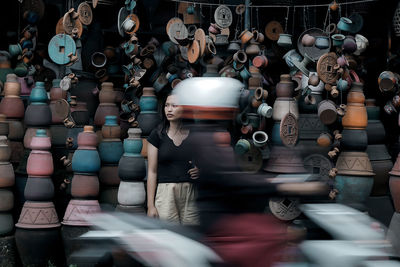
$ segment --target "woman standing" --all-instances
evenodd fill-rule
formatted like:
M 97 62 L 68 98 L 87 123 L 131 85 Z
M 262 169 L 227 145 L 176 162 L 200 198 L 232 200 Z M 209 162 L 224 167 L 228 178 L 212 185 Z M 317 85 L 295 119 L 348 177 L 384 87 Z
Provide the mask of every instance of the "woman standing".
M 153 130 L 148 138 L 148 169 L 147 188 L 148 216 L 153 217 L 158 217 L 164 220 L 189 225 L 193 225 L 198 224 L 198 216 L 195 204 L 195 192 L 193 183 L 193 179 L 197 179 L 199 175 L 199 170 L 192 163 L 191 152 L 186 140 L 189 135 L 189 130 L 184 128 L 181 121 L 182 107 L 178 105 L 178 98 L 174 95 L 169 95 L 166 100 L 164 108 L 163 119 L 163 123 L 157 128 Z

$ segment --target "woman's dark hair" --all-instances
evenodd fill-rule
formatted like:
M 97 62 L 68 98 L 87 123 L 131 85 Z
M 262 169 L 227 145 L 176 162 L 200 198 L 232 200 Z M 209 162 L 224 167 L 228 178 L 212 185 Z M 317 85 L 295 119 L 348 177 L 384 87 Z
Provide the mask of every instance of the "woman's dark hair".
M 160 137 L 161 137 L 162 132 L 167 132 L 169 128 L 170 124 L 166 116 L 165 111 L 165 105 L 168 97 L 174 94 L 171 92 L 167 94 L 162 103 L 163 103 L 161 108 L 161 112 L 162 120 L 160 124 L 158 125 L 157 130 Z

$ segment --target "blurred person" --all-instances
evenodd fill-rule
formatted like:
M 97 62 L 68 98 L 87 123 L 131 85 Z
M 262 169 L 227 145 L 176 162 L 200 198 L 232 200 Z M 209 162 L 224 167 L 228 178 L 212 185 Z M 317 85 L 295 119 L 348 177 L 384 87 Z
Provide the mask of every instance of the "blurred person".
M 192 152 L 187 142 L 190 132 L 188 128 L 184 127 L 181 118 L 182 112 L 182 108 L 178 103 L 178 99 L 176 95 L 168 95 L 165 102 L 162 123 L 155 129 L 151 133 L 148 138 L 148 167 L 147 190 L 148 216 L 153 217 L 158 217 L 163 220 L 188 225 L 194 225 L 198 224 L 198 214 L 195 203 L 195 198 L 196 194 L 193 181 L 199 177 L 199 169 L 192 164 Z
M 287 243 L 287 236 L 286 226 L 272 215 L 264 214 L 264 210 L 267 205 L 269 197 L 274 196 L 306 195 L 318 193 L 327 194 L 325 186 L 318 182 L 278 184 L 271 181 L 266 174 L 245 173 L 240 170 L 235 158 L 230 135 L 227 131 L 227 122 L 231 123 L 237 111 L 238 95 L 243 85 L 237 80 L 230 78 L 193 78 L 182 81 L 175 87 L 174 91 L 178 96 L 183 109 L 182 117 L 193 121 L 190 127 L 191 137 L 188 142 L 192 151 L 196 151 L 194 158 L 197 166 L 201 169 L 200 176 L 196 184 L 198 190 L 197 205 L 200 217 L 200 228 L 205 237 L 205 242 L 212 248 L 227 262 L 228 266 L 269 266 L 278 261 L 281 254 Z

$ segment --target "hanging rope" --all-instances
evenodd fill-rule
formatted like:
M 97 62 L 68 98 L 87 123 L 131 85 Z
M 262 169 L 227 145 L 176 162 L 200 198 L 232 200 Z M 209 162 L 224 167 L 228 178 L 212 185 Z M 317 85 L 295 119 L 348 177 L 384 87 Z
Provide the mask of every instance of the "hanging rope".
M 287 33 L 288 18 L 289 18 L 290 7 L 288 5 L 287 10 L 287 12 L 285 20 L 285 28 L 284 32 Z
M 186 0 L 172 0 L 170 1 L 176 2 L 191 3 L 195 3 L 204 5 L 209 6 L 219 6 L 220 4 L 215 3 L 211 3 Z M 362 4 L 370 2 L 375 2 L 379 0 L 356 0 L 358 1 L 354 1 L 342 3 L 338 3 L 339 7 L 343 5 L 344 6 L 356 4 Z M 322 7 L 329 6 L 332 4 L 330 3 L 326 4 L 320 4 L 300 5 L 291 5 L 294 7 Z M 267 8 L 278 8 L 287 7 L 287 5 L 252 5 L 252 7 Z M 224 4 L 227 6 L 235 7 L 238 5 L 230 4 Z

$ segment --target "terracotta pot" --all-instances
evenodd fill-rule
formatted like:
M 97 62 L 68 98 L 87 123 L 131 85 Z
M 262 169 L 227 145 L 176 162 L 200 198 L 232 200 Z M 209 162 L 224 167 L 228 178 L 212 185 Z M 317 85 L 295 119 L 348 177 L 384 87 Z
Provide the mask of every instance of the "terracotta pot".
M 297 118 L 299 117 L 299 113 L 298 108 L 296 101 L 292 98 L 286 98 L 280 97 L 275 100 L 273 107 L 273 113 L 272 117 L 275 121 L 279 121 L 283 119 L 286 114 L 290 112 L 294 114 Z
M 5 189 L 0 189 L 0 212 L 4 212 L 12 210 L 14 206 L 14 196 L 12 191 Z
M 328 125 L 333 124 L 337 119 L 337 110 L 336 106 L 334 102 L 330 100 L 322 100 L 318 105 L 318 115 L 320 119 L 323 124 Z
M 113 83 L 109 82 L 103 82 L 101 86 L 102 87 L 99 94 L 99 99 L 100 103 L 114 103 L 115 101 L 115 97 L 116 97 L 113 86 L 114 86 Z
M 13 186 L 15 182 L 15 178 L 13 166 L 9 163 L 5 163 L 7 164 L 0 164 L 0 171 L 1 175 L 0 180 L 0 188 Z
M 137 205 L 143 205 L 145 201 L 146 197 L 145 187 L 143 182 L 127 182 L 121 181 L 118 192 L 118 203 L 122 205 L 130 205 L 128 206 Z
M 61 99 L 67 99 L 67 91 L 60 88 L 60 79 L 54 79 L 53 82 L 53 86 L 50 90 L 50 100 L 53 101 Z
M 280 81 L 276 86 L 276 93 L 277 97 L 291 97 L 293 96 L 293 92 L 294 86 L 291 78 L 289 74 L 282 74 L 280 77 Z
M 53 160 L 51 153 L 47 151 L 37 150 L 32 150 L 32 151 L 29 156 L 27 164 L 27 171 L 28 175 L 32 176 L 43 177 L 47 177 L 52 175 L 54 171 Z
M 51 141 L 50 137 L 47 136 L 46 131 L 48 131 L 48 129 L 37 129 L 36 132 L 35 136 L 33 136 L 31 140 L 30 147 L 33 150 L 49 150 L 51 147 Z
M 1 100 L 0 105 L 0 113 L 6 115 L 8 119 L 22 119 L 24 116 L 25 112 L 25 108 L 22 99 L 19 96 L 15 97 L 5 97 Z
M 339 156 L 336 163 L 336 167 L 338 170 L 338 174 L 344 175 L 357 176 L 374 176 L 374 175 L 370 161 L 366 152 L 352 152 L 342 151 Z
M 9 125 L 9 130 L 8 139 L 11 140 L 17 141 L 18 140 L 22 140 L 24 137 L 24 132 L 25 134 L 24 128 L 21 121 L 19 120 L 7 119 L 7 121 Z
M 54 186 L 52 181 L 50 177 L 28 177 L 24 192 L 25 199 L 29 201 L 51 201 L 54 197 Z
M 347 97 L 347 108 L 345 116 L 342 119 L 342 125 L 347 128 L 354 129 L 365 129 L 367 125 L 367 113 L 365 105 L 364 107 L 365 97 L 363 91 L 363 84 L 358 82 L 353 82 L 352 87 Z
M 25 148 L 27 148 L 31 149 L 31 145 L 32 139 L 36 134 L 36 132 L 38 129 L 42 129 L 46 130 L 46 134 L 50 139 L 51 137 L 51 133 L 49 128 L 36 128 L 31 127 L 27 128 L 24 136 L 23 143 Z
M 51 111 L 52 116 L 51 123 L 54 124 L 63 124 L 64 118 L 64 117 L 58 115 L 56 111 L 56 103 L 57 102 L 54 101 L 50 102 L 49 107 Z
M 59 227 L 60 225 L 54 205 L 52 202 L 39 202 L 25 201 L 21 214 L 16 227 L 28 229 L 49 228 Z
M 14 74 L 8 74 L 6 77 L 6 81 L 4 84 L 4 95 L 7 96 L 19 96 L 21 92 L 21 86 L 16 75 Z
M 0 114 L 0 135 L 8 136 L 9 132 L 9 124 L 6 120 L 6 116 L 4 114 Z
M 240 41 L 241 39 L 242 44 L 246 44 L 248 42 L 253 38 L 253 33 L 246 29 L 239 35 Z
M 121 129 L 117 122 L 117 117 L 113 116 L 106 116 L 105 119 L 105 124 L 103 125 L 101 130 L 103 139 L 104 138 L 111 139 L 115 139 L 119 140 L 121 135 Z
M 118 165 L 103 165 L 100 170 L 99 173 L 99 180 L 101 184 L 104 184 L 108 186 L 118 186 L 120 183 L 120 179 L 118 173 Z
M 85 217 L 97 213 L 101 212 L 100 206 L 98 200 L 80 200 L 72 199 L 69 203 L 64 216 L 62 223 L 63 225 L 80 226 L 92 226 L 89 222 L 85 220 Z
M 87 149 L 96 150 L 97 144 L 98 144 L 97 135 L 93 130 L 93 126 L 86 125 L 85 127 L 84 125 L 83 131 L 78 134 L 77 138 L 78 148 L 81 149 Z
M 119 118 L 119 110 L 115 103 L 101 103 L 98 107 L 95 114 L 94 121 L 95 125 L 97 126 L 101 126 L 105 124 L 105 117 L 109 115 L 113 116 L 117 116 L 118 120 Z
M 368 143 L 367 133 L 365 130 L 357 129 L 349 129 L 345 128 L 342 132 L 341 147 L 343 150 L 348 151 L 358 151 L 363 152 L 367 149 Z
M 36 105 L 32 105 L 32 104 L 27 107 L 25 114 L 24 121 L 27 126 L 34 126 L 32 127 L 39 126 L 43 126 L 45 127 L 51 124 L 52 118 L 51 111 L 48 105 L 46 104 Z
M 99 192 L 99 180 L 97 176 L 98 175 L 87 175 L 83 174 L 75 173 L 72 180 L 71 185 L 71 193 L 72 197 L 77 198 L 81 198 L 86 199 L 95 198 L 98 196 Z
M 268 66 L 268 61 L 267 57 L 263 55 L 259 55 L 259 56 L 254 57 L 252 61 L 253 65 L 258 68 L 264 68 Z
M 260 51 L 259 43 L 254 41 L 250 41 L 250 44 L 246 47 L 246 51 L 245 49 L 247 55 L 257 55 L 261 52 Z

